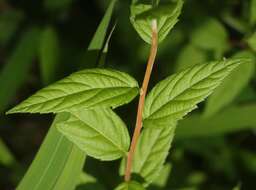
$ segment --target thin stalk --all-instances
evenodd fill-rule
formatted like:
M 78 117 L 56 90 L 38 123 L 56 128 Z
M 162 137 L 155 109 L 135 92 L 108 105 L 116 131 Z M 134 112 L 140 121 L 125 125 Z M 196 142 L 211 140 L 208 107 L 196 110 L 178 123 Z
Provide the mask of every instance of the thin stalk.
M 150 54 L 148 59 L 146 71 L 144 77 L 143 83 L 140 92 L 140 96 L 138 106 L 136 122 L 136 126 L 134 131 L 130 148 L 127 159 L 125 175 L 125 181 L 130 181 L 131 175 L 132 163 L 135 150 L 141 131 L 142 127 L 142 122 L 143 118 L 142 117 L 145 99 L 149 82 L 151 74 L 157 53 L 158 43 L 158 42 L 157 21 L 154 19 L 152 22 L 152 38 Z

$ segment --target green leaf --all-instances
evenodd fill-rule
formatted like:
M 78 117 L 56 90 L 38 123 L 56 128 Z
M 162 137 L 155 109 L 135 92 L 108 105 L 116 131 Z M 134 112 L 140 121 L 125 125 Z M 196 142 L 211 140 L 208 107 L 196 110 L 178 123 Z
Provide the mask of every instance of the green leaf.
M 117 187 L 116 186 L 115 190 L 145 190 L 144 187 L 137 182 L 133 181 L 129 181 L 131 182 L 125 182 L 121 184 Z
M 108 109 L 98 108 L 100 109 L 87 110 L 72 112 L 71 113 L 72 116 L 66 121 L 61 123 L 58 128 L 61 133 L 66 136 L 69 140 L 75 144 L 88 155 L 101 160 L 114 160 L 119 158 L 125 156 L 129 148 L 130 141 L 129 134 L 125 125 L 122 121 L 111 109 L 107 108 Z
M 252 34 L 247 40 L 247 42 L 249 46 L 252 50 L 256 51 L 256 32 Z
M 145 128 L 142 132 L 137 146 L 135 150 L 135 153 L 133 161 L 132 172 L 139 174 L 143 177 L 146 182 L 145 184 L 146 186 L 152 182 L 158 177 L 160 173 L 163 168 L 163 165 L 168 154 L 174 135 L 175 127 L 167 127 L 165 128 L 160 129 L 150 128 Z
M 159 176 L 151 183 L 155 186 L 163 188 L 165 187 L 168 181 L 169 176 L 172 168 L 172 165 L 170 163 L 166 163 L 168 164 L 165 164 L 159 173 Z
M 171 1 L 167 3 L 161 4 L 155 7 L 149 4 L 145 4 L 134 2 L 131 6 L 131 14 L 130 19 L 133 26 L 143 40 L 151 45 L 152 27 L 152 21 L 153 19 L 157 19 L 158 29 L 158 41 L 160 42 L 165 39 L 168 34 L 170 31 L 178 21 L 178 18 L 181 12 L 182 7 L 183 5 L 183 1 L 181 0 L 176 1 L 178 2 L 173 2 Z
M 179 139 L 203 137 L 215 136 L 232 133 L 243 130 L 253 129 L 256 128 L 256 116 L 255 118 L 256 110 L 256 104 L 251 104 L 249 105 L 239 106 L 235 106 L 225 109 L 219 113 L 211 117 L 207 118 L 203 117 L 199 114 L 194 114 L 187 118 L 179 122 L 176 133 L 176 138 Z
M 31 64 L 32 64 L 37 52 L 40 30 L 36 28 L 32 28 L 30 29 L 24 33 L 21 39 L 18 43 L 11 56 L 7 61 L 0 74 L 0 83 L 1 87 L 0 98 L 0 112 L 4 110 L 8 104 L 22 84 L 26 81 Z
M 217 57 L 220 57 L 223 53 L 229 47 L 228 40 L 228 34 L 224 26 L 217 20 L 213 18 L 208 18 L 204 20 L 203 20 L 197 28 L 192 32 L 191 37 L 191 41 L 195 46 L 208 50 L 214 50 L 216 54 Z
M 42 32 L 41 37 L 39 49 L 40 68 L 41 74 L 44 84 L 48 84 L 55 81 L 55 77 L 59 60 L 59 52 L 60 50 L 58 38 L 56 31 L 53 28 L 49 27 Z
M 64 121 L 68 118 L 69 114 L 62 114 L 57 115 L 57 116 L 49 131 L 41 147 L 29 169 L 21 182 L 16 190 L 26 190 L 30 189 L 37 190 L 43 190 L 47 189 L 58 190 L 70 190 L 74 189 L 79 179 L 78 177 L 82 170 L 85 157 L 85 154 L 81 151 L 74 145 L 67 140 L 63 135 L 59 133 L 56 127 L 56 123 Z
M 240 64 L 228 77 L 224 79 L 223 83 L 217 88 L 209 98 L 206 103 L 206 107 L 204 115 L 208 117 L 215 114 L 219 111 L 224 107 L 230 104 L 239 94 L 246 86 L 252 77 L 254 73 L 255 63 L 255 59 L 254 55 L 250 52 L 246 51 L 238 53 L 235 57 L 238 58 L 248 58 L 250 61 Z
M 0 163 L 4 165 L 5 166 L 10 166 L 14 163 L 16 162 L 14 157 L 8 148 L 4 143 L 1 138 L 0 140 Z
M 251 0 L 250 7 L 250 21 L 251 25 L 252 25 L 256 24 L 256 0 Z
M 213 62 L 208 64 L 197 65 L 181 72 L 173 75 L 167 78 L 156 85 L 146 98 L 143 116 L 144 120 L 143 123 L 144 127 L 166 127 L 175 125 L 177 121 L 183 118 L 186 114 L 190 112 L 198 106 L 195 105 L 202 101 L 213 92 L 213 91 L 228 74 L 232 70 L 236 67 L 241 63 L 247 61 L 242 59 L 232 59 L 226 60 Z
M 81 109 L 88 109 L 98 107 L 115 107 L 129 102 L 137 95 L 138 91 L 138 85 L 136 81 L 131 77 L 127 74 L 117 71 L 113 70 L 99 69 L 89 69 L 77 72 L 39 91 L 23 102 L 6 113 L 28 112 L 33 113 L 48 113 L 52 112 L 54 113 L 67 111 Z
M 206 61 L 207 61 L 207 54 L 203 50 L 196 47 L 191 44 L 187 45 L 180 51 L 180 52 L 177 59 L 176 67 L 176 71 L 182 71 L 180 70 L 186 69 L 191 66 L 194 66 L 195 64 L 202 63 Z

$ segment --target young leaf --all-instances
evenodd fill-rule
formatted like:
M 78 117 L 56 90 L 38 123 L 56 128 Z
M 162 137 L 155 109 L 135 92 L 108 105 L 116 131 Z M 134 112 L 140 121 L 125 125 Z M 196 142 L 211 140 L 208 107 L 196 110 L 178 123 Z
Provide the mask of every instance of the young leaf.
M 138 85 L 136 81 L 131 77 L 127 74 L 117 71 L 113 70 L 99 69 L 89 69 L 80 71 L 73 74 L 39 91 L 23 102 L 6 113 L 28 112 L 33 113 L 48 113 L 52 112 L 54 113 L 67 111 L 81 109 L 79 108 L 88 109 L 93 108 L 101 106 L 102 107 L 116 107 L 123 104 L 127 103 L 133 99 L 138 93 Z
M 17 190 L 29 190 L 27 189 L 42 190 L 48 189 L 57 190 L 70 190 L 74 189 L 78 182 L 77 176 L 81 173 L 85 157 L 85 154 L 81 151 L 74 145 L 67 140 L 63 135 L 59 133 L 56 127 L 56 123 L 67 120 L 69 114 L 62 114 L 58 114 L 49 131 L 37 155 L 23 179 L 17 188 Z
M 0 74 L 0 82 L 1 86 L 0 97 L 0 111 L 4 110 L 19 88 L 25 81 L 27 77 L 30 67 L 36 55 L 39 39 L 40 30 L 37 28 L 32 28 L 30 29 L 24 33 L 21 39 L 18 43 L 11 56 L 3 68 Z
M 175 126 L 171 127 L 167 127 L 158 129 L 152 128 L 146 128 L 142 131 L 137 147 L 136 146 L 133 162 L 132 172 L 136 173 L 143 177 L 146 182 L 145 185 L 147 185 L 154 181 L 158 176 L 163 168 L 163 165 L 167 156 L 174 136 Z
M 80 180 L 77 186 L 76 190 L 93 190 L 91 189 L 96 190 L 106 190 L 106 189 L 103 185 L 99 183 L 95 177 L 88 174 L 84 172 L 82 172 L 82 174 L 80 176 Z
M 131 182 L 125 182 L 121 184 L 117 187 L 113 190 L 145 190 L 144 187 L 137 182 L 133 181 L 129 181 Z
M 229 73 L 232 70 L 236 67 L 242 62 L 246 62 L 246 60 L 240 59 L 229 59 L 231 60 L 226 60 L 214 62 L 207 64 L 197 65 L 181 72 L 173 75 L 167 78 L 156 85 L 146 98 L 143 116 L 144 119 L 143 124 L 144 127 L 166 127 L 175 125 L 178 120 L 182 119 L 185 115 L 191 111 L 196 108 L 196 104 L 204 100 L 207 96 L 211 94 L 212 92 Z
M 152 23 L 152 19 L 157 19 L 158 27 L 158 41 L 161 42 L 168 34 L 173 27 L 178 21 L 178 18 L 181 12 L 182 7 L 183 5 L 183 1 L 181 0 L 176 1 L 178 2 L 173 2 L 171 1 L 167 3 L 158 5 L 159 6 L 153 7 L 152 5 L 135 2 L 131 5 L 131 14 L 130 19 L 135 29 L 143 40 L 148 43 L 150 44 L 151 42 L 152 29 L 151 28 Z
M 44 84 L 48 84 L 55 81 L 55 77 L 57 69 L 57 66 L 59 62 L 59 46 L 58 37 L 56 31 L 52 28 L 48 27 L 50 28 L 47 28 L 42 32 L 41 37 L 39 49 L 40 68 L 41 74 Z
M 203 117 L 199 114 L 194 114 L 187 118 L 179 122 L 176 133 L 176 138 L 181 139 L 190 138 L 215 136 L 227 134 L 237 132 L 243 130 L 254 129 L 256 126 L 256 104 L 251 104 L 249 105 L 239 106 L 235 106 L 225 109 L 219 113 L 211 117 L 207 118 Z
M 255 60 L 254 56 L 251 52 L 245 51 L 246 52 L 241 52 L 234 56 L 237 58 L 247 58 L 251 60 L 245 63 L 240 64 L 223 82 L 213 93 L 209 98 L 207 101 L 204 115 L 208 117 L 215 114 L 234 100 L 237 96 L 244 88 L 248 83 L 254 73 L 255 64 Z
M 109 108 L 106 109 L 100 108 L 99 109 L 87 110 L 72 112 L 71 114 L 72 116 L 66 121 L 60 124 L 58 128 L 61 133 L 66 136 L 69 140 L 75 144 L 88 155 L 101 160 L 114 160 L 119 158 L 125 156 L 129 147 L 130 140 L 128 131 L 125 125 L 119 117 Z

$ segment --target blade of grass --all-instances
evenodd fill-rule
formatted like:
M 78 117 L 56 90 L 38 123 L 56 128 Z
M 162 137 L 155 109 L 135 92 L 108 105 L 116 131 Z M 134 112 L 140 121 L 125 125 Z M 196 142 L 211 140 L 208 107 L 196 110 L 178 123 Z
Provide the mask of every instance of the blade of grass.
M 48 189 L 57 190 L 70 190 L 74 189 L 79 182 L 79 177 L 82 172 L 82 170 L 85 160 L 86 155 L 72 143 L 65 138 L 55 127 L 56 122 L 67 118 L 62 114 L 57 114 L 55 121 L 50 128 L 46 138 L 41 146 L 41 147 L 29 169 L 16 190 L 26 190 L 30 189 L 37 190 L 43 189 L 42 190 Z M 106 35 L 106 31 L 102 33 L 97 32 L 92 40 L 91 44 L 97 45 L 97 41 L 104 41 Z M 104 27 L 108 27 L 110 20 L 111 15 L 109 11 L 112 13 L 113 9 L 108 8 L 107 12 L 104 16 L 103 20 L 104 20 L 108 20 L 104 22 Z M 97 46 L 96 51 L 99 51 L 104 48 L 104 43 Z M 109 7 L 113 6 L 113 1 L 115 4 L 116 0 L 112 0 Z M 95 62 L 98 57 L 94 57 Z M 88 61 L 90 59 L 84 59 Z M 97 31 L 100 29 L 98 27 Z M 109 17 L 108 19 L 105 17 Z

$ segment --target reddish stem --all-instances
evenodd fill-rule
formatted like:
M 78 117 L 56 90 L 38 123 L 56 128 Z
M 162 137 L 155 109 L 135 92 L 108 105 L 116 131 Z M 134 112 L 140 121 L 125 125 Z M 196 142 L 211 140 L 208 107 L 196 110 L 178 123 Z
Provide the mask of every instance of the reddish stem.
M 132 163 L 135 150 L 141 131 L 142 127 L 142 122 L 143 118 L 142 117 L 145 99 L 149 82 L 152 70 L 155 60 L 157 52 L 158 44 L 158 42 L 157 21 L 153 19 L 152 24 L 152 38 L 150 54 L 148 59 L 147 66 L 142 86 L 140 93 L 140 96 L 138 106 L 136 122 L 136 126 L 134 131 L 130 148 L 127 159 L 125 175 L 125 181 L 130 181 L 131 175 Z

